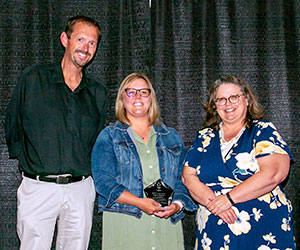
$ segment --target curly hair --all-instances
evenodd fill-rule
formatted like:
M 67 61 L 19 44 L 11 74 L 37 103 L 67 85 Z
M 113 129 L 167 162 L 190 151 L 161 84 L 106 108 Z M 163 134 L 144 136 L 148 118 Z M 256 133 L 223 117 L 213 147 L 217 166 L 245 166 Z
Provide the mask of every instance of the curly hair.
M 206 119 L 203 124 L 204 127 L 210 127 L 216 130 L 220 130 L 219 126 L 221 119 L 218 114 L 216 105 L 215 101 L 217 88 L 222 85 L 227 84 L 233 84 L 238 86 L 248 100 L 247 112 L 246 114 L 245 123 L 247 128 L 250 128 L 253 120 L 258 119 L 263 119 L 263 113 L 264 111 L 262 105 L 259 103 L 257 98 L 251 88 L 242 77 L 236 76 L 226 76 L 228 77 L 223 77 L 215 81 L 212 85 L 209 90 L 209 95 L 207 103 L 203 104 L 203 106 L 206 112 Z

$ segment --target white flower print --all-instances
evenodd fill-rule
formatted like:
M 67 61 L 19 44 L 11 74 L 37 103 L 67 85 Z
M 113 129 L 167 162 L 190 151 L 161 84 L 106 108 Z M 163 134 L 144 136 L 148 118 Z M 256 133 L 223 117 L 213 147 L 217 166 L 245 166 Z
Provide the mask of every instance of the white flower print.
M 205 152 L 207 151 L 202 148 L 202 147 L 199 147 L 196 149 L 200 152 Z
M 202 137 L 203 139 L 202 143 L 202 147 L 198 147 L 197 150 L 200 152 L 206 152 L 206 149 L 204 149 L 210 145 L 210 143 L 211 139 L 216 136 L 214 135 L 216 134 L 214 134 L 212 129 L 206 128 L 200 131 L 199 132 L 199 138 Z
M 220 181 L 220 185 L 224 188 L 231 188 L 239 184 L 241 182 L 227 177 L 223 178 L 225 177 L 218 176 L 218 180 Z M 230 191 L 229 189 L 228 192 Z
M 250 171 L 255 172 L 259 170 L 259 166 L 255 157 L 255 152 L 253 149 L 250 153 L 250 154 L 246 152 L 242 153 L 239 154 L 235 156 L 236 161 L 237 159 L 237 164 L 236 164 L 238 168 L 246 171 L 249 169 Z M 247 172 L 246 173 L 247 175 Z
M 202 143 L 204 149 L 205 148 L 210 144 L 211 137 L 207 136 L 206 136 Z
M 269 126 L 275 130 L 276 130 L 276 128 L 272 122 L 267 122 L 261 121 L 256 123 L 261 126 L 262 129 L 267 128 Z M 256 119 L 255 123 L 257 121 Z
M 200 129 L 199 133 L 201 136 L 205 135 L 207 133 L 209 133 L 207 132 L 211 129 L 207 128 L 205 128 L 201 130 Z
M 201 165 L 197 166 L 196 170 L 196 174 L 199 175 L 200 175 L 200 170 L 201 166 L 199 166 Z
M 268 193 L 260 197 L 258 197 L 258 200 L 263 201 L 269 204 L 271 201 L 271 193 Z
M 270 247 L 265 245 L 261 245 L 258 249 L 259 250 L 279 250 L 281 249 L 274 248 L 270 248 Z
M 287 154 L 288 153 L 279 146 L 274 144 L 276 142 L 274 142 L 274 138 L 271 137 L 270 139 L 272 142 L 266 140 L 258 142 L 255 147 L 255 154 L 258 155 L 264 155 L 262 154 L 269 155 L 275 153 L 283 154 Z
M 209 250 L 211 249 L 210 246 L 212 242 L 212 241 L 211 239 L 207 237 L 207 233 L 205 232 L 203 235 L 203 239 L 201 240 L 202 248 L 205 250 Z
M 249 214 L 245 211 L 238 212 L 240 211 L 235 207 L 233 206 L 232 208 L 235 212 L 237 216 L 238 219 L 236 220 L 234 224 L 228 224 L 229 229 L 236 235 L 241 235 L 242 233 L 246 234 L 250 231 L 251 227 L 251 225 L 248 221 L 250 220 L 250 218 Z
M 281 229 L 284 231 L 290 231 L 291 230 L 290 223 L 289 224 L 290 220 L 290 219 L 283 218 L 282 221 Z
M 293 209 L 292 205 L 290 200 L 288 200 L 287 204 L 288 208 L 288 212 L 291 213 Z
M 274 248 L 270 248 L 269 245 L 271 244 L 275 244 L 276 242 L 275 236 L 273 235 L 271 234 L 273 233 L 268 233 L 270 234 L 263 235 L 263 238 L 266 242 L 267 240 L 267 245 L 262 245 L 257 249 L 260 250 L 279 250 L 281 249 Z
M 207 209 L 203 206 L 199 205 L 199 207 L 197 211 L 196 220 L 196 224 L 197 222 L 199 232 L 202 233 L 202 232 L 205 228 L 206 227 L 206 223 L 208 220 L 208 216 L 211 214 L 208 209 Z
M 258 200 L 263 201 L 269 204 L 270 208 L 272 209 L 276 209 L 282 205 L 289 205 L 286 196 L 282 191 L 278 185 L 273 191 L 262 196 L 258 198 Z
M 277 186 L 272 192 L 273 195 L 278 197 L 279 201 L 284 205 L 287 205 L 287 199 L 285 194 L 284 194 L 279 186 Z
M 280 134 L 276 131 L 273 131 L 273 133 L 276 137 L 278 142 L 279 141 L 281 144 L 282 145 L 284 146 L 288 144 L 283 140 L 283 139 Z
M 223 224 L 223 220 L 221 219 L 219 219 L 217 223 L 219 225 Z
M 230 238 L 229 240 L 230 236 L 229 235 L 225 235 L 224 238 L 224 247 L 222 247 L 218 250 L 229 250 L 229 248 L 228 244 L 230 243 Z
M 262 218 L 260 217 L 264 215 L 262 214 L 260 208 L 258 211 L 257 208 L 253 208 L 252 211 L 254 215 L 254 219 L 257 221 L 259 221 L 259 219 Z
M 263 235 L 263 239 L 266 241 L 271 243 L 274 244 L 276 243 L 276 238 L 275 240 L 276 236 L 272 235 L 272 233 L 268 233 L 270 234 Z

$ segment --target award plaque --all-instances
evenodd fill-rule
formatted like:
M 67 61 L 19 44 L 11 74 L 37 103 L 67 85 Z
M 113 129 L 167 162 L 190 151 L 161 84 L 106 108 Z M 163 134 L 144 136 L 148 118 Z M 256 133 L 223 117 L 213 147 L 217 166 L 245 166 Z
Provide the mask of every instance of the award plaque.
M 145 194 L 147 198 L 151 198 L 161 204 L 162 207 L 167 206 L 169 205 L 172 198 L 172 196 L 174 192 L 172 188 L 165 183 L 160 179 L 158 179 L 158 180 L 152 183 L 144 189 Z

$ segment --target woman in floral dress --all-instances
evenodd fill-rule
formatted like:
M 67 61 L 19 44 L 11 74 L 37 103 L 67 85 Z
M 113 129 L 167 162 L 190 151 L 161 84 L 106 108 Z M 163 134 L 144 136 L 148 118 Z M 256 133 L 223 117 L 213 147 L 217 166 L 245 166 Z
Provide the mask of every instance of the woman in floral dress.
M 272 123 L 261 120 L 263 111 L 261 107 L 249 86 L 242 78 L 232 76 L 216 80 L 210 90 L 208 103 L 204 105 L 207 113 L 204 129 L 198 132 L 195 140 L 187 156 L 182 177 L 184 183 L 189 190 L 191 195 L 199 204 L 196 218 L 197 230 L 195 249 L 200 249 L 261 250 L 276 249 L 285 250 L 296 249 L 293 227 L 292 208 L 291 202 L 284 193 L 280 184 L 285 180 L 288 174 L 292 157 L 291 153 L 286 143 L 281 137 Z

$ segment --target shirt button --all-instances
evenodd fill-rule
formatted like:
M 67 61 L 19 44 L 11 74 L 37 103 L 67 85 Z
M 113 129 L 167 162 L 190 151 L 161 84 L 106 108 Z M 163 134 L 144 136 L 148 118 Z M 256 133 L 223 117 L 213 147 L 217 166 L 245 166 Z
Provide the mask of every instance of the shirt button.
M 148 167 L 151 169 L 154 167 L 151 165 Z
M 148 155 L 150 152 L 150 150 L 147 150 Z
M 152 232 L 153 235 L 155 232 L 155 230 L 150 231 Z
M 155 250 L 155 247 L 152 247 L 152 250 Z

